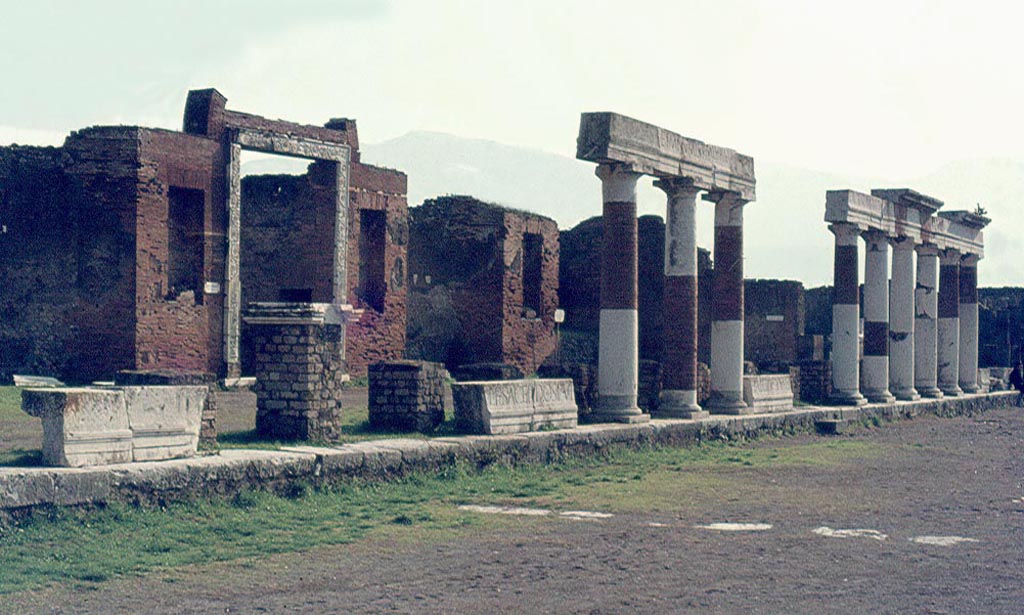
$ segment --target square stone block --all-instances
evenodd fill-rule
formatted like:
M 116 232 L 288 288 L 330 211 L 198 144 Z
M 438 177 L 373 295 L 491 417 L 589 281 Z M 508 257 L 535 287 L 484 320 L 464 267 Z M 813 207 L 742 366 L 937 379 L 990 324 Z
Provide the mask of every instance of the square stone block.
M 43 427 L 43 460 L 46 465 L 74 467 L 130 462 L 132 458 L 132 437 L 123 392 L 118 390 L 79 388 L 62 388 L 58 389 L 27 389 L 22 392 L 22 409 L 30 415 L 41 418 Z

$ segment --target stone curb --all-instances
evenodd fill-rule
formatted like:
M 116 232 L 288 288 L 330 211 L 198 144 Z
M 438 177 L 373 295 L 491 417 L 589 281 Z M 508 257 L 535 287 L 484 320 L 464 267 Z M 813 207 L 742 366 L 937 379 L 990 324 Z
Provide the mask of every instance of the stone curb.
M 26 468 L 0 467 L 0 517 L 43 507 L 85 506 L 116 502 L 143 505 L 160 505 L 206 497 L 228 497 L 251 488 L 285 493 L 300 484 L 325 485 L 352 479 L 386 480 L 416 471 L 438 471 L 464 460 L 482 467 L 491 464 L 549 463 L 567 458 L 599 454 L 613 446 L 641 446 L 653 444 L 685 446 L 704 441 L 747 438 L 782 430 L 811 429 L 821 420 L 903 419 L 925 414 L 949 417 L 971 415 L 1011 405 L 1014 391 L 941 399 L 850 407 L 803 407 L 784 413 L 731 416 L 714 415 L 701 420 L 655 419 L 646 424 L 592 424 L 566 430 L 494 436 L 467 436 L 426 439 L 405 438 L 344 444 L 337 447 L 292 446 L 277 451 L 227 449 L 213 455 L 185 459 L 79 468 Z

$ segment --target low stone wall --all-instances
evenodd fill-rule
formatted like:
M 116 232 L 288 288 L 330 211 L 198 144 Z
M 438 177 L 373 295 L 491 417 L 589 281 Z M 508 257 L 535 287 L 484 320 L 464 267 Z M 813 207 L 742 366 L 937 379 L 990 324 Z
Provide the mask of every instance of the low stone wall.
M 547 427 L 561 429 L 577 427 L 578 418 L 572 381 L 568 379 L 537 379 L 530 380 L 457 383 L 451 387 L 455 406 L 455 419 L 457 428 L 466 432 L 480 434 L 508 434 L 535 431 Z
M 46 465 L 73 467 L 171 459 L 196 455 L 201 419 L 209 391 L 207 386 L 124 386 L 126 387 L 29 389 L 23 390 L 23 408 L 28 414 L 41 418 L 43 427 L 43 460 Z
M 482 467 L 491 464 L 549 463 L 586 455 L 599 455 L 614 446 L 638 447 L 654 445 L 686 446 L 703 441 L 752 438 L 764 434 L 813 429 L 816 423 L 825 420 L 851 421 L 900 419 L 925 414 L 944 416 L 971 415 L 1012 405 L 1015 391 L 943 399 L 857 407 L 801 408 L 787 413 L 735 416 L 713 416 L 702 420 L 657 419 L 645 424 L 606 424 L 581 426 L 575 429 L 494 436 L 473 436 L 424 439 L 394 439 L 343 445 L 336 448 L 310 447 L 286 447 L 278 451 L 226 450 L 214 455 L 170 461 L 113 465 L 100 468 L 24 468 L 0 467 L 0 516 L 17 515 L 36 507 L 93 505 L 116 501 L 135 504 L 160 505 L 202 497 L 230 497 L 243 490 L 283 491 L 296 481 L 315 486 L 341 483 L 353 479 L 385 480 L 419 471 L 434 472 L 463 461 Z
M 368 402 L 369 423 L 372 429 L 384 430 L 430 432 L 437 428 L 444 420 L 444 403 L 448 374 L 443 364 L 423 361 L 394 361 L 371 365 L 368 372 L 369 383 Z

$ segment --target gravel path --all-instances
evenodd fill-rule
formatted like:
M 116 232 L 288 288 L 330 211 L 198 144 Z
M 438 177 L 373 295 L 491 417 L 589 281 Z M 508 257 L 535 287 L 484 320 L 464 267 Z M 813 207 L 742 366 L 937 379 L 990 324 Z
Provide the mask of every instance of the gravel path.
M 886 452 L 855 464 L 739 469 L 735 480 L 756 480 L 747 497 L 723 499 L 714 493 L 696 493 L 676 510 L 578 521 L 556 516 L 505 518 L 499 529 L 444 542 L 370 541 L 247 562 L 221 563 L 107 583 L 94 590 L 52 590 L 16 595 L 0 602 L 0 611 L 59 613 L 491 613 L 506 611 L 537 613 L 1023 613 L 1024 602 L 1024 413 L 1007 409 L 975 417 L 948 419 L 924 417 L 842 437 L 883 444 Z M 731 531 L 698 527 L 718 522 L 751 522 L 772 526 L 760 531 Z M 799 446 L 814 439 L 811 435 L 751 444 L 760 447 Z

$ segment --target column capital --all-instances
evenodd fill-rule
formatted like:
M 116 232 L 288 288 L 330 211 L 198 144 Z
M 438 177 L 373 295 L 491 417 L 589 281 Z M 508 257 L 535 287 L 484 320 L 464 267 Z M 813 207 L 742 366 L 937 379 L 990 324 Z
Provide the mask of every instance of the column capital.
M 636 183 L 643 174 L 636 171 L 632 165 L 624 164 L 600 164 L 595 170 L 595 175 L 602 181 L 603 202 L 636 202 Z
M 970 267 L 976 267 L 981 258 L 979 255 L 975 254 L 968 253 L 961 256 L 961 260 L 960 262 L 961 266 Z
M 702 199 L 706 201 L 718 204 L 727 204 L 731 206 L 735 206 L 742 207 L 751 201 L 743 199 L 739 193 L 730 191 L 718 190 L 720 191 L 710 191 L 704 194 Z
M 902 235 L 891 240 L 891 243 L 894 251 L 909 251 L 914 250 L 918 245 L 912 237 Z
M 857 239 L 860 235 L 860 230 L 856 225 L 842 222 L 835 222 L 828 225 L 828 230 L 835 235 L 837 242 L 844 244 L 851 244 L 855 245 Z
M 940 251 L 938 247 L 934 244 L 927 243 L 925 244 L 919 244 L 915 246 L 915 250 L 919 256 L 938 256 Z
M 893 239 L 886 232 L 874 229 L 869 229 L 860 233 L 867 244 L 880 244 L 884 243 L 888 245 Z
M 735 226 L 738 227 L 743 227 L 743 208 L 749 201 L 741 197 L 739 193 L 727 191 L 716 191 L 705 193 L 702 198 L 703 200 L 715 203 L 715 213 L 714 226 L 719 227 Z
M 960 263 L 961 253 L 956 248 L 947 248 L 939 250 L 940 265 L 959 265 Z
M 695 186 L 692 178 L 679 176 L 681 177 L 669 177 L 656 180 L 653 185 L 666 193 L 671 198 L 682 198 L 695 199 L 696 196 L 702 189 Z

